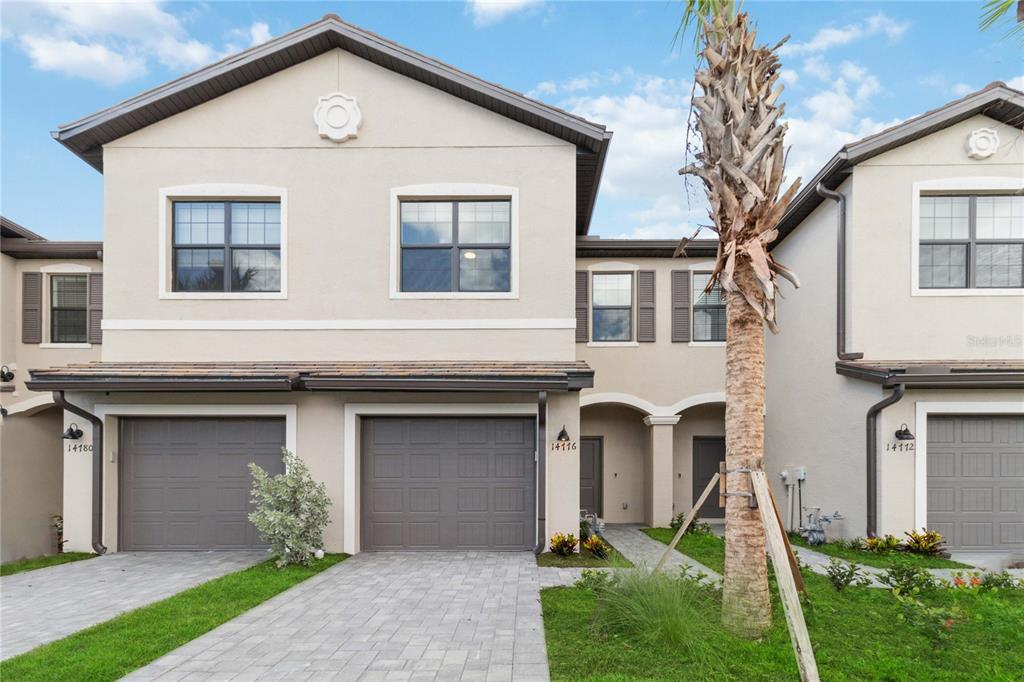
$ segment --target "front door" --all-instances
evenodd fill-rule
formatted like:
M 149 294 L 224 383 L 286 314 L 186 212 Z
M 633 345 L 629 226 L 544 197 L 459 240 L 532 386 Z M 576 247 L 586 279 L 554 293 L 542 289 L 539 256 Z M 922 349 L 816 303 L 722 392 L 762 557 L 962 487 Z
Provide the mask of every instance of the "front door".
M 602 513 L 602 487 L 603 439 L 599 437 L 591 437 L 583 436 L 581 440 L 580 465 L 580 509 L 588 513 L 592 513 L 600 517 Z
M 695 436 L 693 442 L 693 502 L 697 501 L 714 474 L 718 472 L 720 463 L 725 461 L 725 441 L 724 437 Z M 705 501 L 698 512 L 698 518 L 724 518 L 724 509 L 718 505 L 718 495 L 712 493 Z

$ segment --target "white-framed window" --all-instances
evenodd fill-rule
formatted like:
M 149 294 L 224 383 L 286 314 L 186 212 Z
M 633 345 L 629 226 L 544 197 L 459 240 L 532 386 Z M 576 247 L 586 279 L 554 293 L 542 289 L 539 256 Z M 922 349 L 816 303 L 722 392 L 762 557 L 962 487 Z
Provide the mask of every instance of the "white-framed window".
M 53 344 L 88 344 L 88 274 L 55 274 L 48 275 L 49 312 L 49 342 Z
M 711 276 L 711 272 L 692 272 L 692 339 L 694 343 L 720 343 L 726 341 L 726 317 L 725 302 L 719 283 L 715 284 L 710 291 L 705 291 Z
M 258 185 L 232 184 L 204 184 L 162 188 L 160 192 L 159 228 L 160 232 L 159 293 L 161 299 L 287 299 L 287 191 L 283 188 Z
M 438 183 L 392 188 L 391 194 L 390 297 L 396 299 L 503 299 L 518 298 L 518 189 L 513 187 L 466 183 Z
M 633 272 L 592 272 L 591 341 L 598 343 L 633 342 L 634 276 Z

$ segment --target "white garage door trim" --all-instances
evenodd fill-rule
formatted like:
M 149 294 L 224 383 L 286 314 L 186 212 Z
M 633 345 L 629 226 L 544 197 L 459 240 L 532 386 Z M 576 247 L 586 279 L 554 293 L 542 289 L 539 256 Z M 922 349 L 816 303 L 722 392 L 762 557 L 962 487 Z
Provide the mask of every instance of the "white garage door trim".
M 357 474 L 358 445 L 356 435 L 356 418 L 365 416 L 537 416 L 537 403 L 378 403 L 358 404 L 346 403 L 344 407 L 344 440 L 343 469 L 344 479 L 343 510 L 344 552 L 352 554 L 360 551 L 358 532 L 359 525 L 357 488 L 359 484 Z
M 915 529 L 927 528 L 927 449 L 928 435 L 927 428 L 929 415 L 950 414 L 984 414 L 1001 415 L 1024 414 L 1024 402 L 931 402 L 917 401 L 915 411 L 916 443 L 915 454 Z

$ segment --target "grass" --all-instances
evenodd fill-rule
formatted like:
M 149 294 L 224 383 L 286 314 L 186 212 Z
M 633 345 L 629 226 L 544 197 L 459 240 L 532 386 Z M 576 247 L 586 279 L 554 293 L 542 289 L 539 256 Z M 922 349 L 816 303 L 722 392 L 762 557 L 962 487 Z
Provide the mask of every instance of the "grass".
M 602 559 L 582 548 L 579 553 L 564 557 L 555 554 L 551 552 L 545 552 L 537 556 L 537 565 L 543 567 L 578 567 L 591 568 L 610 567 L 614 568 L 631 567 L 632 563 L 623 555 L 612 547 L 607 559 Z
M 897 551 L 886 553 L 878 553 L 844 547 L 831 542 L 816 546 L 811 546 L 805 538 L 795 533 L 790 533 L 789 537 L 792 544 L 814 550 L 824 554 L 857 563 L 880 568 L 888 568 L 898 563 L 903 563 L 925 568 L 952 568 L 969 569 L 973 566 L 935 556 L 929 556 L 902 551 Z
M 93 558 L 99 555 L 83 552 L 65 552 L 65 553 L 49 555 L 19 560 L 0 564 L 0 576 L 5 576 L 78 561 Z
M 804 574 L 810 596 L 805 612 L 822 680 L 1016 680 L 1024 666 L 1024 591 L 939 591 L 920 597 L 928 605 L 959 610 L 948 641 L 939 637 L 942 617 L 916 624 L 901 620 L 902 608 L 888 590 L 852 587 L 838 594 L 823 576 Z M 608 606 L 587 589 L 560 587 L 543 590 L 541 597 L 552 680 L 600 681 L 706 679 L 780 680 L 797 678 L 797 670 L 780 604 L 773 592 L 774 625 L 763 640 L 754 642 L 734 637 L 719 625 L 719 592 L 707 588 L 705 600 L 675 599 L 678 624 L 665 625 L 663 610 L 655 604 L 648 609 L 651 621 L 687 634 L 686 646 L 675 646 L 629 627 L 639 617 L 605 619 Z M 706 555 L 700 561 L 715 569 L 724 559 L 724 542 L 718 537 L 706 536 L 699 542 Z
M 192 640 L 274 596 L 344 560 L 348 555 L 332 554 L 310 566 L 290 566 L 280 570 L 270 561 L 210 581 L 163 600 L 130 612 L 0 663 L 0 678 L 8 682 L 63 680 L 87 680 L 94 682 L 117 679 Z
M 701 533 L 687 533 L 681 539 L 676 549 L 720 574 L 724 569 L 724 546 L 721 539 L 713 534 Z M 667 545 L 673 539 L 675 532 L 670 528 L 647 528 L 642 531 L 654 539 Z

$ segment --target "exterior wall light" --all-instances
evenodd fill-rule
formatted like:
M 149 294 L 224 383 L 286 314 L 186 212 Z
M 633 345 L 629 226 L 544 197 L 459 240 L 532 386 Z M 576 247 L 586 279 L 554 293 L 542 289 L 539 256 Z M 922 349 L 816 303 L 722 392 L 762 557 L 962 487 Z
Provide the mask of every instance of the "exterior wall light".
M 906 441 L 915 440 L 915 437 L 913 433 L 912 434 L 905 423 L 894 433 L 896 440 Z
M 9 382 L 13 381 L 14 377 L 14 372 L 11 371 L 7 365 L 2 365 L 4 366 L 0 366 L 0 382 Z
M 63 434 L 63 439 L 74 440 L 80 439 L 83 435 L 83 432 L 76 423 L 72 423 L 66 430 Z
M 563 426 L 559 433 L 557 437 L 557 442 L 569 442 L 571 439 L 564 425 Z

